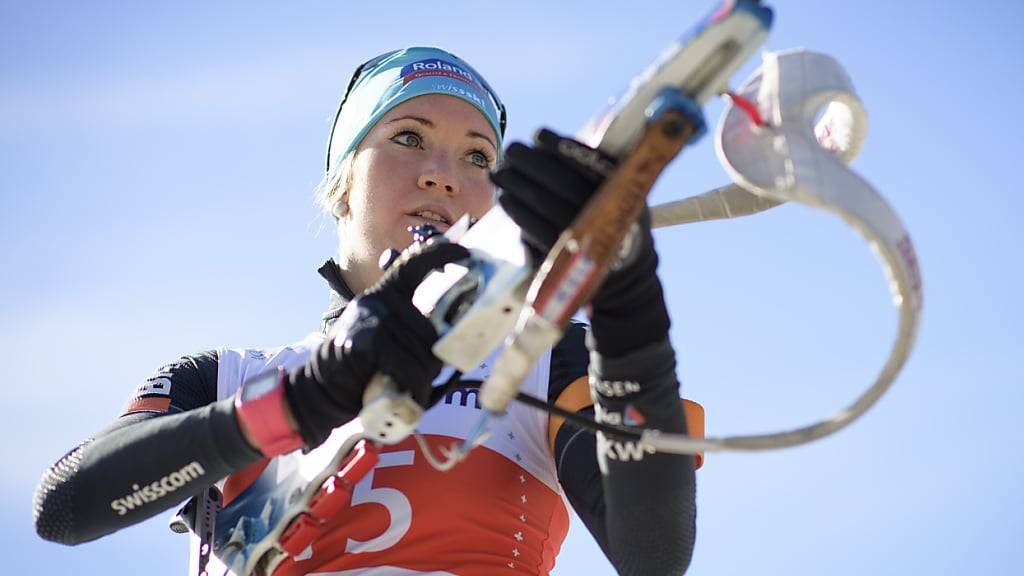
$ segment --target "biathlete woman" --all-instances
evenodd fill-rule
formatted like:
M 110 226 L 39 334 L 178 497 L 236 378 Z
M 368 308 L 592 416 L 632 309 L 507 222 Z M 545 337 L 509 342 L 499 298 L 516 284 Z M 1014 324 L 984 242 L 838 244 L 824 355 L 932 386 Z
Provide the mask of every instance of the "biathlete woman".
M 514 143 L 502 154 L 506 112 L 485 80 L 463 60 L 438 48 L 414 47 L 381 55 L 358 68 L 342 101 L 330 137 L 326 175 L 318 200 L 337 222 L 339 254 L 318 270 L 330 286 L 330 303 L 318 331 L 295 343 L 269 350 L 222 348 L 187 356 L 161 368 L 136 389 L 117 420 L 67 453 L 43 475 L 35 497 L 35 526 L 41 537 L 69 545 L 92 540 L 150 517 L 223 480 L 225 501 L 235 497 L 268 457 L 315 446 L 361 410 L 364 390 L 375 372 L 383 372 L 426 407 L 432 388 L 450 375 L 430 350 L 439 335 L 410 301 L 413 290 L 431 270 L 467 256 L 465 248 L 447 243 L 414 244 L 384 272 L 378 263 L 382 252 L 411 246 L 410 227 L 428 223 L 443 231 L 465 213 L 479 219 L 499 200 L 521 229 L 535 262 L 542 258 L 600 183 L 610 160 L 578 143 L 542 129 L 531 146 Z M 620 574 L 682 574 L 690 562 L 695 536 L 695 482 L 693 457 L 647 453 L 635 444 L 599 437 L 537 410 L 513 403 L 486 442 L 450 472 L 438 472 L 425 461 L 412 439 L 385 448 L 380 463 L 355 490 L 352 503 L 306 551 L 287 560 L 275 574 L 439 574 L 549 574 L 568 528 L 570 503 Z M 632 255 L 609 277 L 590 306 L 590 327 L 574 323 L 560 343 L 540 360 L 522 390 L 608 422 L 640 422 L 670 432 L 687 432 L 675 374 L 675 360 L 650 229 L 645 217 Z M 475 390 L 453 390 L 424 415 L 418 429 L 435 450 L 465 436 L 480 414 Z M 483 381 L 488 374 L 490 359 L 461 379 Z

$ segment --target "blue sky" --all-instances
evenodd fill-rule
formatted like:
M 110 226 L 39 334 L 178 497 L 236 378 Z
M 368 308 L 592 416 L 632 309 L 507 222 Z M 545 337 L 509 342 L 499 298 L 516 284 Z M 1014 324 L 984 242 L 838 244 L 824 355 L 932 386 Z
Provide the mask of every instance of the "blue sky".
M 311 203 L 335 106 L 354 66 L 380 52 L 409 44 L 439 44 L 463 56 L 487 77 L 510 109 L 509 137 L 523 139 L 540 125 L 571 133 L 709 7 L 702 2 L 426 3 L 268 2 L 85 3 L 3 0 L 0 10 L 0 343 L 5 352 L 0 489 L 0 536 L 9 547 L 11 573 L 183 574 L 187 542 L 165 529 L 166 515 L 77 549 L 44 543 L 31 530 L 31 491 L 46 465 L 113 418 L 135 385 L 166 360 L 219 345 L 262 346 L 294 341 L 315 326 L 327 294 L 314 269 L 335 250 L 332 232 L 322 226 Z M 915 239 L 924 279 L 924 316 L 916 350 L 890 393 L 864 418 L 835 436 L 800 448 L 754 455 L 710 455 L 699 475 L 699 535 L 691 574 L 1011 574 L 1024 562 L 1024 472 L 1020 455 L 1022 390 L 1021 230 L 1016 221 L 1024 206 L 1017 184 L 1021 40 L 1017 28 L 1024 10 L 1016 3 L 778 1 L 769 50 L 803 46 L 834 55 L 849 71 L 870 116 L 869 138 L 854 167 L 889 200 Z M 792 205 L 750 218 L 682 227 L 657 233 L 683 391 L 708 409 L 708 432 L 719 436 L 801 426 L 846 405 L 874 378 L 886 356 L 896 325 L 879 264 L 857 235 L 831 216 Z M 661 179 L 652 198 L 658 203 L 726 183 L 709 136 L 682 156 Z M 585 531 L 576 525 L 560 556 L 556 574 L 613 573 Z M 709 122 L 716 124 L 721 104 L 707 106 Z M 737 85 L 757 64 L 752 60 L 734 80 Z

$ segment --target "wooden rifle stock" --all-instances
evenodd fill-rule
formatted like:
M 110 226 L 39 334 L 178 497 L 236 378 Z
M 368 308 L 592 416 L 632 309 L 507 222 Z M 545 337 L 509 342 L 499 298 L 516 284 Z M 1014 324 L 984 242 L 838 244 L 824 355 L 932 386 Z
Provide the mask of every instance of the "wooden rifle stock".
M 617 168 L 599 189 L 573 223 L 559 238 L 540 269 L 528 293 L 528 301 L 537 314 L 563 329 L 575 311 L 589 302 L 621 252 L 621 246 L 646 205 L 646 199 L 660 174 L 681 150 L 694 132 L 694 124 L 679 111 L 668 110 L 648 127 L 636 148 Z
M 646 199 L 658 177 L 696 131 L 702 118 L 699 109 L 688 97 L 677 91 L 658 98 L 652 105 L 656 109 L 643 135 L 635 147 L 601 186 L 567 230 L 560 237 L 539 270 L 527 294 L 527 301 L 513 337 L 496 361 L 491 375 L 481 388 L 480 397 L 481 405 L 492 413 L 502 412 L 516 395 L 525 376 L 543 352 L 557 343 L 573 314 L 590 301 L 621 252 L 621 246 L 646 205 Z

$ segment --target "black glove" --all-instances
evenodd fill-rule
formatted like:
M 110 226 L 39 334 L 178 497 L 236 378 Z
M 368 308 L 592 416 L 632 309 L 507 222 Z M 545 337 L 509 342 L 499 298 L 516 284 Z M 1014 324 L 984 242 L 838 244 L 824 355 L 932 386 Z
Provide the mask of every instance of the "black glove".
M 321 444 L 334 428 L 354 418 L 363 407 L 363 393 L 377 371 L 388 375 L 402 391 L 408 391 L 420 405 L 427 407 L 432 384 L 443 364 L 430 351 L 438 336 L 433 326 L 411 303 L 412 293 L 430 271 L 469 256 L 468 250 L 459 245 L 445 242 L 414 243 L 387 270 L 382 278 L 351 302 L 336 322 L 328 338 L 303 369 L 291 374 L 288 389 L 288 398 L 306 444 L 311 447 Z
M 588 200 L 614 170 L 615 161 L 599 151 L 542 128 L 534 137 L 534 148 L 517 142 L 507 148 L 502 165 L 490 177 L 503 190 L 498 200 L 508 214 L 522 228 L 522 237 L 537 265 L 543 260 L 559 236 L 572 222 Z M 667 338 L 669 320 L 660 283 L 656 274 L 658 260 L 651 233 L 649 212 L 645 210 L 626 243 L 631 246 L 615 270 L 611 272 L 593 299 L 591 321 L 597 351 L 606 357 L 616 357 Z

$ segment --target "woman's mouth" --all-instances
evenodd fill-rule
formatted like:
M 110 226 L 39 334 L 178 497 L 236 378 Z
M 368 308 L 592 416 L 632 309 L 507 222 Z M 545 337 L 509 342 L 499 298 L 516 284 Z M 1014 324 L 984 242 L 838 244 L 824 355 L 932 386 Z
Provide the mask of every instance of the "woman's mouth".
M 437 205 L 422 206 L 406 214 L 410 218 L 414 220 L 417 225 L 426 224 L 433 226 L 441 232 L 445 232 L 455 220 L 449 212 L 442 207 Z
M 451 223 L 445 215 L 431 210 L 421 210 L 409 215 L 425 220 L 428 223 L 438 223 L 446 225 L 450 225 Z

